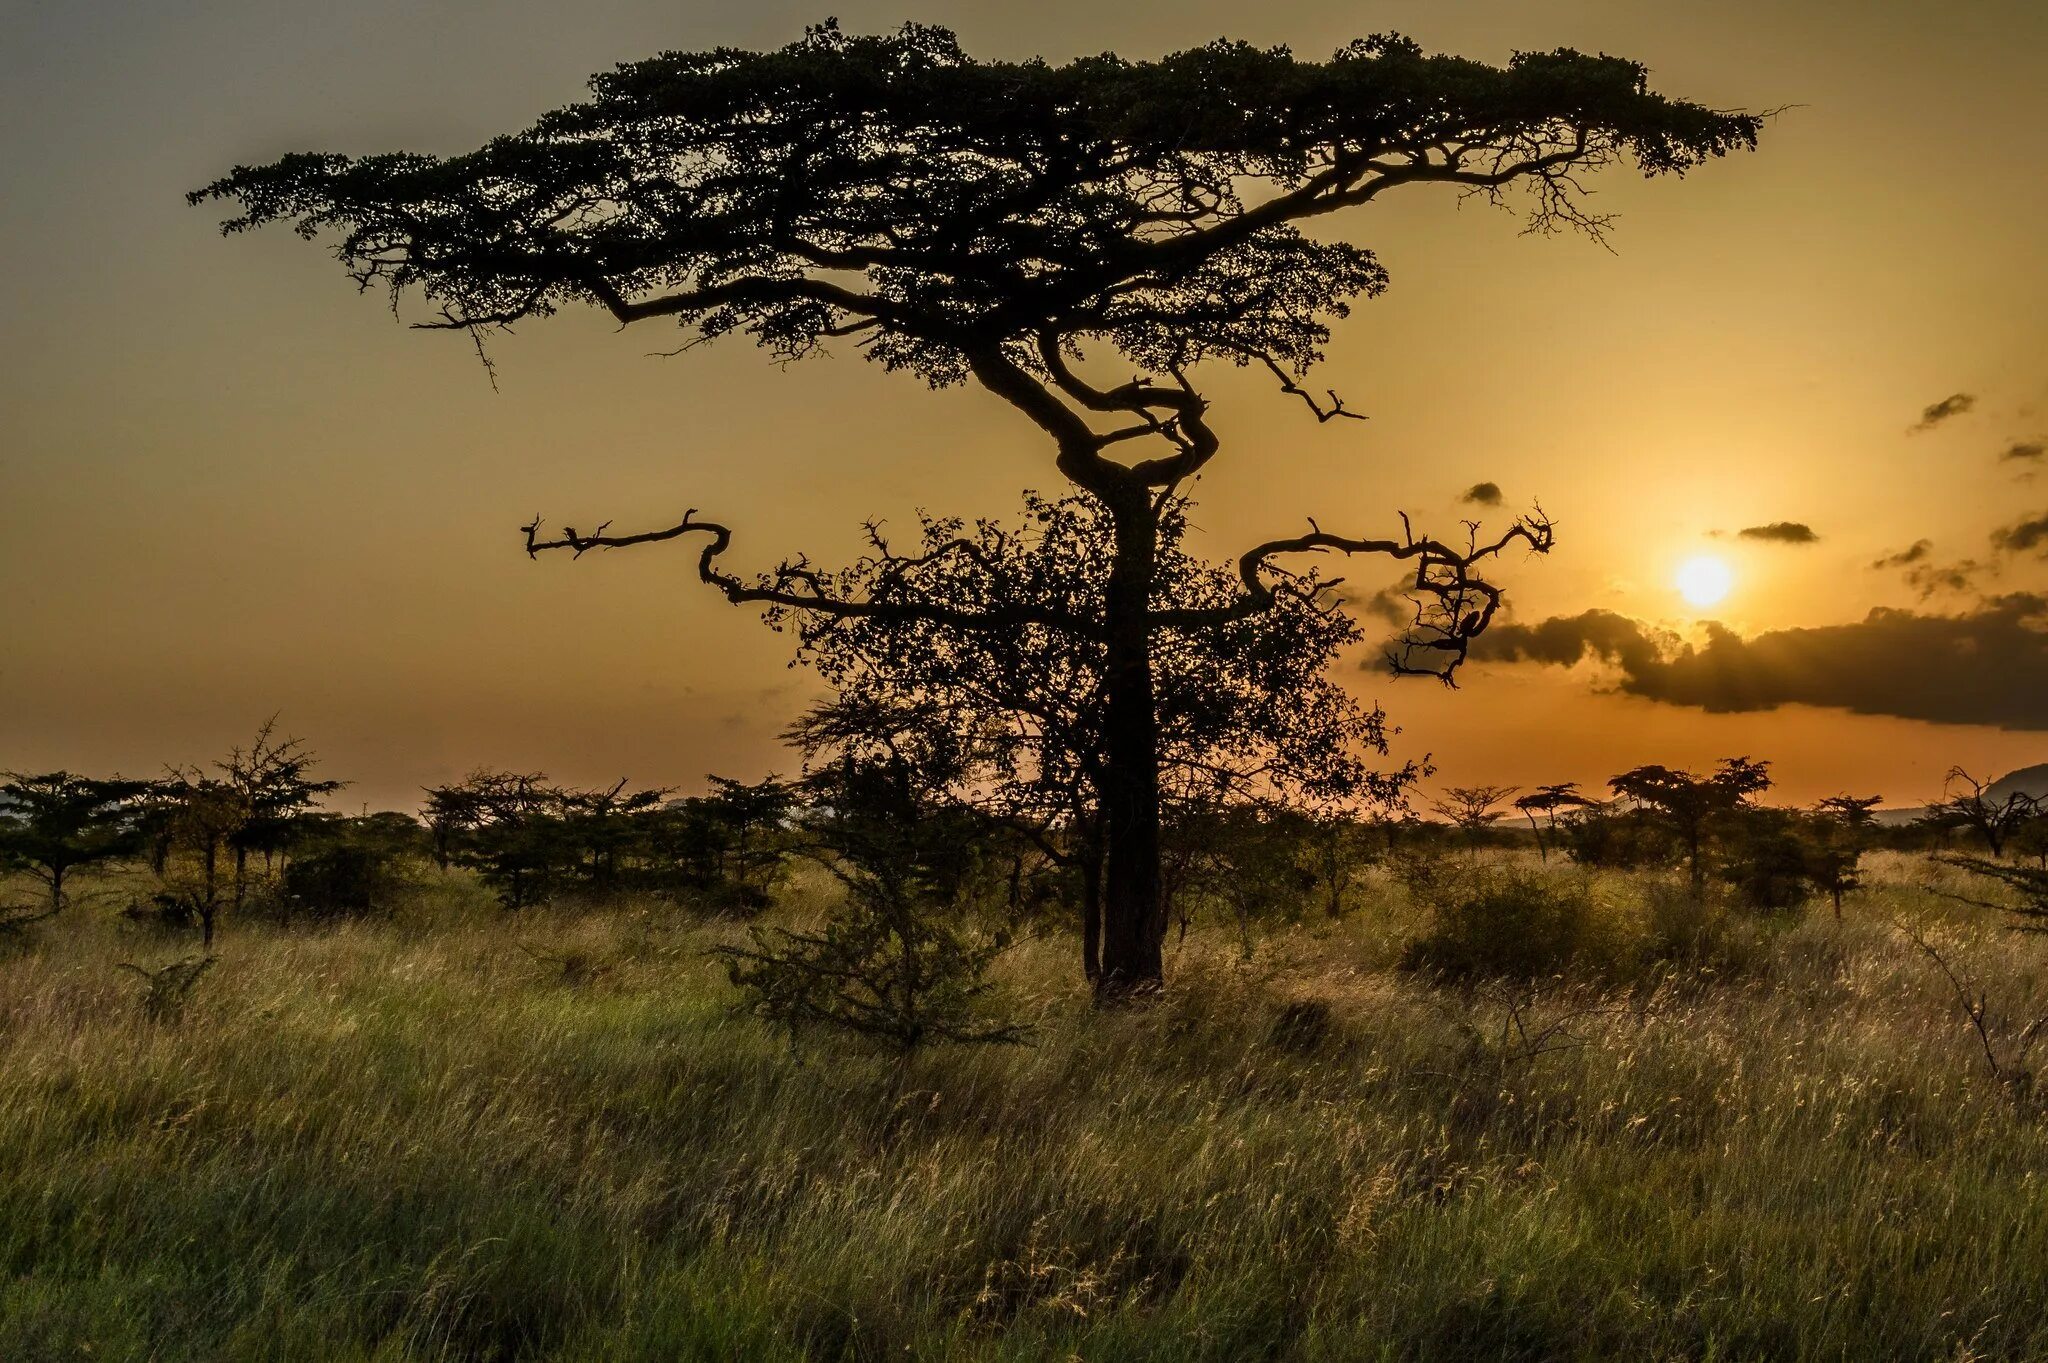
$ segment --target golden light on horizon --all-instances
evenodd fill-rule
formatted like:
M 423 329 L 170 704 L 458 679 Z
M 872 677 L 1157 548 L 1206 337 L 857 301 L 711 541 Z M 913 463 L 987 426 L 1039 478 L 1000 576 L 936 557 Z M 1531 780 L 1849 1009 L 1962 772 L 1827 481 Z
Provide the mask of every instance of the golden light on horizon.
M 1698 555 L 1684 561 L 1678 568 L 1674 580 L 1675 585 L 1687 603 L 1696 607 L 1708 607 L 1719 603 L 1728 595 L 1734 584 L 1733 572 L 1725 561 L 1712 555 Z

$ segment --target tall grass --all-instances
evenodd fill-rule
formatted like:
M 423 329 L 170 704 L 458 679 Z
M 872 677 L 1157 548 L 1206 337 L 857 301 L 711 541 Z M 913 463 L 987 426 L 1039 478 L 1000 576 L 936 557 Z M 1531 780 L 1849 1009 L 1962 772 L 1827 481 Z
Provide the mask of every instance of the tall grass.
M 1423 924 L 1391 882 L 1351 921 L 1274 935 L 1244 964 L 1234 928 L 1196 929 L 1173 957 L 1171 993 L 1153 1006 L 1097 1013 L 1084 1004 L 1073 943 L 1057 936 L 1013 950 L 1003 967 L 1011 1004 L 1039 1024 L 1032 1047 L 932 1052 L 902 1064 L 816 1040 L 795 1045 L 742 1015 L 704 951 L 731 932 L 661 908 L 506 916 L 452 880 L 390 921 L 299 933 L 235 924 L 176 1022 L 152 1021 L 118 960 L 154 966 L 190 949 L 111 918 L 60 920 L 0 968 L 0 1359 L 1286 1359 L 2048 1358 L 2048 1126 L 1986 1075 L 1949 986 L 1888 924 L 1909 915 L 2017 1017 L 2048 1010 L 2048 943 L 2000 932 L 1933 896 L 1924 863 L 1884 857 L 1844 923 L 1735 924 L 1738 946 L 1704 966 L 1649 950 L 1667 906 L 1648 882 L 1602 876 L 1589 887 L 1608 945 L 1577 977 L 1518 993 L 1437 984 L 1397 963 Z M 1530 1058 L 1501 1043 L 1509 1001 L 1538 1021 L 1570 1015 L 1563 1047 Z

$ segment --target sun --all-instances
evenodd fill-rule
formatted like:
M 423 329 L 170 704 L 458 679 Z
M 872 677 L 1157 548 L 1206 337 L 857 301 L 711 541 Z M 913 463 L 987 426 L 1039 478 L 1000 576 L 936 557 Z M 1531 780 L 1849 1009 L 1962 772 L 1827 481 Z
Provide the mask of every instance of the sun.
M 1727 596 L 1733 585 L 1733 573 L 1724 561 L 1710 555 L 1701 555 L 1685 560 L 1676 571 L 1675 585 L 1686 601 L 1697 608 L 1716 605 Z

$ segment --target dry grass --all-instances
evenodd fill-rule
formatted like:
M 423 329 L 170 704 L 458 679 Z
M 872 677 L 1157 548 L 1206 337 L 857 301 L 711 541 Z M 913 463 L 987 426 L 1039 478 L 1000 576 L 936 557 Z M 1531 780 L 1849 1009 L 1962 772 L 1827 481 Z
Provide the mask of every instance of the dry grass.
M 1616 876 L 1595 883 L 1605 945 L 1585 975 L 1512 1000 L 1535 1031 L 1569 1016 L 1555 1047 L 1524 1054 L 1499 991 L 1438 989 L 1393 965 L 1421 925 L 1393 886 L 1346 924 L 1273 935 L 1242 965 L 1233 930 L 1196 931 L 1174 959 L 1171 996 L 1152 1007 L 1096 1014 L 1074 986 L 1073 944 L 1057 937 L 1019 949 L 1004 964 L 1012 1003 L 1040 1023 L 1034 1047 L 933 1053 L 903 1065 L 815 1041 L 796 1046 L 731 1011 L 731 993 L 701 952 L 731 931 L 659 910 L 505 917 L 452 881 L 390 921 L 301 934 L 234 925 L 176 1021 L 152 1021 L 119 960 L 159 966 L 191 948 L 104 917 L 58 922 L 0 972 L 0 1359 L 707 1359 L 2048 1358 L 2048 1130 L 2026 1093 L 1992 1083 L 1949 986 L 1889 922 L 1910 915 L 2017 1020 L 2048 1009 L 2048 942 L 2009 934 L 1931 895 L 1923 862 L 1882 857 L 1844 924 L 1735 925 L 1708 973 L 1655 960 L 1655 887 Z

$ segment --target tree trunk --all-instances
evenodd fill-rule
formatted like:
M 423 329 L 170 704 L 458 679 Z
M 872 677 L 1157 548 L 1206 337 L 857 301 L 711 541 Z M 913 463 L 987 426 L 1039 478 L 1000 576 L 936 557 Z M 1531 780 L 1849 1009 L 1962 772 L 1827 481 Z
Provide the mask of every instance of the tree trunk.
M 1164 923 L 1160 868 L 1160 808 L 1157 725 L 1152 672 L 1149 601 L 1156 556 L 1156 518 L 1142 490 L 1136 496 L 1110 501 L 1118 541 L 1106 599 L 1107 661 L 1103 810 L 1106 838 L 1099 993 L 1109 998 L 1156 988 L 1162 983 Z
M 1091 986 L 1099 981 L 1101 974 L 1102 898 L 1102 852 L 1096 835 L 1091 831 L 1084 840 L 1081 856 L 1082 894 L 1082 936 L 1084 975 Z

